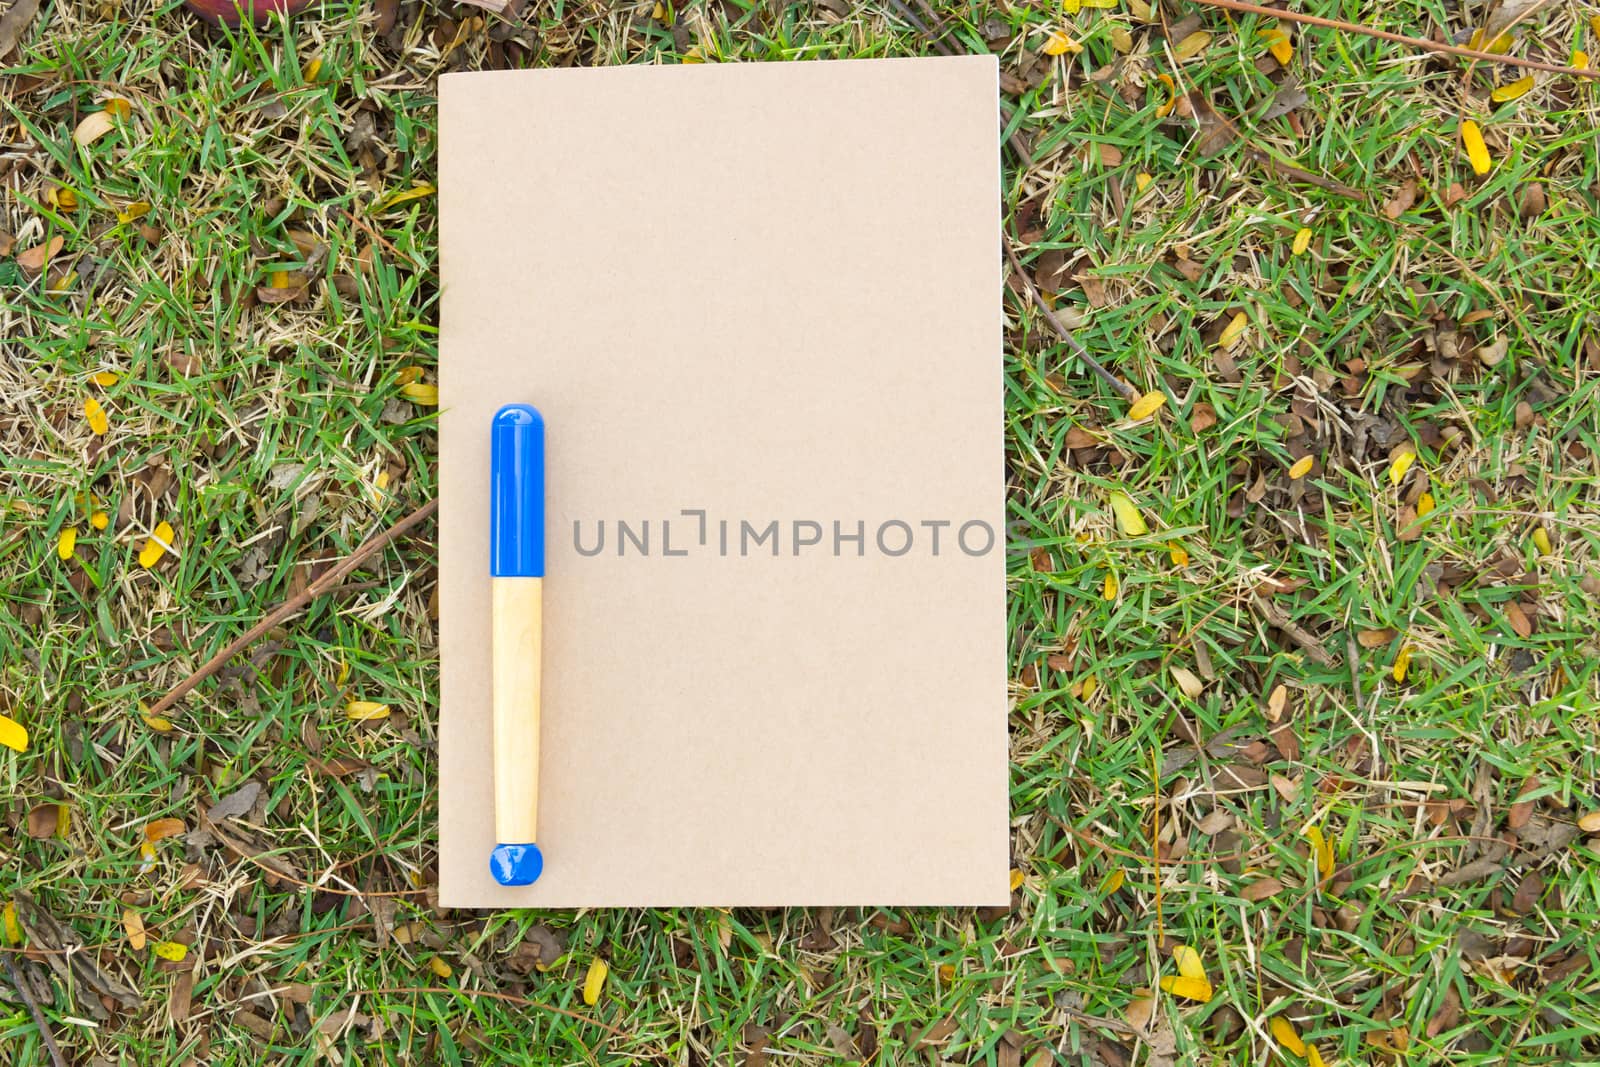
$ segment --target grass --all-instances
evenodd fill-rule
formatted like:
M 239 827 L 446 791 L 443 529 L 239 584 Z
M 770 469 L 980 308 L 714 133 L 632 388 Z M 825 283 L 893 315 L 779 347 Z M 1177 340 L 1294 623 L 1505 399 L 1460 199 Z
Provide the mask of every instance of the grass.
M 55 950 L 29 925 L 27 978 L 59 1043 L 80 1062 L 647 1062 L 1302 1063 L 1270 1030 L 1283 1017 L 1329 1062 L 1571 1063 L 1600 1050 L 1595 847 L 1574 827 L 1596 799 L 1597 305 L 1595 88 L 1542 77 L 1521 99 L 1494 105 L 1487 91 L 1515 73 L 1434 61 L 1325 29 L 1296 33 L 1290 67 L 1308 99 L 1286 117 L 1261 117 L 1282 88 L 1255 20 L 1172 4 L 1173 41 L 1123 3 L 1109 9 L 950 3 L 909 22 L 896 6 L 712 4 L 656 20 L 646 6 L 535 5 L 508 37 L 453 9 L 407 2 L 386 36 L 363 9 L 335 4 L 256 33 L 210 33 L 174 6 L 49 5 L 0 80 L 0 225 L 23 251 L 59 233 L 65 249 L 42 278 L 0 259 L 0 710 L 28 726 L 33 744 L 1 763 L 12 797 L 0 858 L 7 892 L 66 923 L 97 968 L 138 991 L 139 1007 L 110 1011 L 40 962 Z M 1041 317 L 1012 301 L 1006 377 L 1012 520 L 1028 543 L 1011 567 L 1013 856 L 1021 881 L 1010 910 L 443 912 L 428 903 L 434 852 L 432 551 L 428 536 L 404 541 L 154 726 L 138 711 L 330 562 L 434 494 L 432 413 L 400 390 L 436 365 L 436 226 L 430 197 L 377 206 L 434 174 L 433 77 L 488 65 L 803 59 L 929 53 L 941 25 L 949 47 L 1001 52 L 1009 122 L 1032 158 L 1006 157 L 1007 218 L 1025 261 L 1091 351 L 1137 387 L 1169 398 L 1155 418 L 1131 425 L 1125 400 L 1077 367 Z M 264 787 L 234 849 L 198 833 L 139 848 L 153 819 L 186 820 L 248 780 Z M 1585 5 L 1557 1 L 1519 27 L 1520 55 L 1600 54 Z M 1309 9 L 1419 35 L 1470 31 L 1453 6 L 1316 2 Z M 49 1062 L 29 1009 L 1 984 L 0 1045 L 15 1063 Z M 1204 1004 L 1160 992 L 1177 943 L 1196 948 L 1215 993 Z M 1208 101 L 1240 131 L 1202 144 L 1159 74 Z M 71 133 L 110 94 L 130 100 L 132 118 L 87 147 Z M 1476 177 L 1456 140 L 1464 116 L 1485 128 L 1494 169 Z M 1247 148 L 1364 192 L 1364 202 L 1271 172 Z M 1152 532 L 1122 535 L 1105 505 L 1112 487 L 1131 494 Z M 139 914 L 150 940 L 190 946 L 179 963 L 130 947 L 123 913 Z M 147 571 L 138 552 L 159 521 L 174 527 L 173 552 Z M 390 719 L 355 725 L 341 711 L 350 698 L 388 701 Z M 1195 57 L 1172 61 L 1188 15 L 1214 37 Z M 600 1003 L 583 1004 L 582 980 L 596 956 L 611 964 Z M 91 394 L 110 412 L 110 433 L 96 439 L 81 414 Z M 1038 55 L 1052 27 L 1084 46 L 1057 60 Z M 1306 826 L 1327 836 L 1332 869 L 1320 869 Z M 1389 476 L 1402 446 L 1419 455 L 1397 487 Z M 1288 616 L 1327 662 L 1269 622 Z M 1216 339 L 1239 313 L 1248 325 L 1229 351 Z M 72 559 L 56 555 L 65 528 L 79 531 Z M 1383 210 L 1411 179 L 1414 203 Z M 1186 696 L 1173 667 L 1204 687 Z

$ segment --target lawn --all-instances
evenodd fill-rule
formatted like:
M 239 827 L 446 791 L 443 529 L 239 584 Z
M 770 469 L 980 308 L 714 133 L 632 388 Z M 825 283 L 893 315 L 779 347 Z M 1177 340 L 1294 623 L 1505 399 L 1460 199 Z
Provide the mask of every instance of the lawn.
M 179 5 L 47 2 L 34 19 L 0 24 L 0 173 L 0 712 L 27 730 L 25 751 L 0 750 L 10 800 L 0 847 L 0 1050 L 15 1064 L 74 1064 L 487 1063 L 1429 1064 L 1570 1063 L 1600 1058 L 1597 742 L 1600 160 L 1595 84 L 1358 36 L 1171 0 L 1045 3 L 531 4 L 517 21 L 415 0 L 320 5 L 292 20 L 232 34 L 202 26 Z M 1013 899 L 1008 910 L 772 909 L 461 913 L 434 905 L 436 651 L 432 520 L 405 534 L 170 708 L 150 711 L 167 690 L 366 540 L 434 497 L 437 290 L 434 78 L 445 71 L 511 66 L 798 60 L 946 52 L 1001 55 L 1007 238 L 1022 269 L 1007 286 L 1006 398 L 1013 559 L 1010 572 Z M 1600 52 L 1594 7 L 1559 0 L 1524 8 L 1496 49 L 1560 65 Z M 1309 2 L 1297 10 L 1468 44 L 1489 16 L 1481 4 Z M 1093 376 L 1037 305 L 1034 292 L 1121 385 Z

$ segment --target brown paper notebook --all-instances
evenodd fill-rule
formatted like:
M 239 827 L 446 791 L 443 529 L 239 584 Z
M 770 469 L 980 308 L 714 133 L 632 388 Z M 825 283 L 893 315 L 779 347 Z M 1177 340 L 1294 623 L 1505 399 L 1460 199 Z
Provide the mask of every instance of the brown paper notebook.
M 440 195 L 443 293 L 440 383 L 441 902 L 448 906 L 1003 904 L 1008 898 L 1008 805 L 997 62 L 989 57 L 450 74 L 441 79 Z M 493 882 L 487 480 L 491 412 L 510 400 L 540 406 L 547 424 L 548 501 L 540 835 L 546 873 L 532 888 L 506 889 Z

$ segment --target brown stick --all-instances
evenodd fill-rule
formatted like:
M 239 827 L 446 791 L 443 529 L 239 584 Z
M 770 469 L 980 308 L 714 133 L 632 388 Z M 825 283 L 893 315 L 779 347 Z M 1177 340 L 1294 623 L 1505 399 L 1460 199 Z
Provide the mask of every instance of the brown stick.
M 1499 63 L 1552 73 L 1591 79 L 1600 78 L 1600 69 L 1579 68 L 1507 55 L 1502 55 L 1400 34 L 1363 25 L 1259 5 L 1241 0 L 1198 0 L 1204 5 L 1343 31 L 1397 43 L 1439 54 L 1447 54 L 1495 63 Z
M 30 1011 L 43 1042 L 48 1050 L 53 1067 L 67 1067 L 66 1062 L 55 1040 L 54 1036 L 40 1007 L 20 976 L 11 955 L 7 954 L 5 958 L 6 965 L 11 982 Z
M 437 510 L 436 498 L 419 507 L 387 529 L 365 541 L 341 562 L 270 613 L 219 652 L 150 707 L 148 714 L 157 715 L 171 706 L 224 665 L 227 661 L 262 635 L 303 609 L 309 602 L 339 585 L 344 578 L 372 555 L 422 522 Z
M 1088 353 L 1071 332 L 1059 319 L 1021 263 L 1008 237 L 1004 239 L 1005 249 L 1013 269 L 1051 325 L 1073 350 L 1080 361 L 1127 400 L 1134 401 L 1140 396 L 1137 390 L 1114 376 Z
M 1262 597 L 1256 595 L 1253 599 L 1256 608 L 1269 624 L 1279 629 L 1305 651 L 1310 658 L 1319 665 L 1328 668 L 1334 668 L 1335 662 L 1318 639 L 1293 622 L 1283 611 L 1274 604 Z

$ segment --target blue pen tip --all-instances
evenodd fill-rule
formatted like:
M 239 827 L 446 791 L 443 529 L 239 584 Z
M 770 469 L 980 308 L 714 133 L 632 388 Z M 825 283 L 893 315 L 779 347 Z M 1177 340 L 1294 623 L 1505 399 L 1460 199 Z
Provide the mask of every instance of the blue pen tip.
M 496 881 L 503 886 L 524 886 L 533 884 L 542 873 L 543 863 L 542 853 L 535 843 L 521 844 L 497 844 L 490 857 L 490 870 Z

